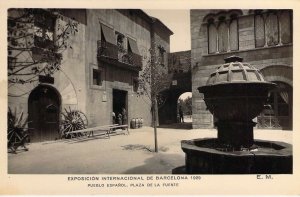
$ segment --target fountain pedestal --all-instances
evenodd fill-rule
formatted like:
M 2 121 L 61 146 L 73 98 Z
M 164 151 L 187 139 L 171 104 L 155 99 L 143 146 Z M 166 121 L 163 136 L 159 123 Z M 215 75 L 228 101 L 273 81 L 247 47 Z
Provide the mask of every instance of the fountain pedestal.
M 219 121 L 215 124 L 218 128 L 218 139 L 219 143 L 224 144 L 229 144 L 237 149 L 241 148 L 239 147 L 249 148 L 253 145 L 254 141 L 253 136 L 253 127 L 257 124 L 252 121 L 250 122 L 244 121 L 246 122 L 229 122 Z

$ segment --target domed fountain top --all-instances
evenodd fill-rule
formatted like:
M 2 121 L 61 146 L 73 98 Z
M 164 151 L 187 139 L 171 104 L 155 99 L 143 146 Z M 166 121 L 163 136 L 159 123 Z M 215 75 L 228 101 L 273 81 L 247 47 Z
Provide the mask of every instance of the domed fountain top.
M 216 71 L 210 74 L 209 78 L 206 85 L 224 84 L 229 83 L 239 83 L 266 82 L 263 76 L 258 69 L 254 67 L 247 63 L 243 63 L 243 58 L 236 56 L 230 56 L 230 57 L 223 59 L 225 60 L 225 64 L 221 65 L 223 66 L 218 67 Z
M 242 57 L 232 56 L 225 59 L 226 63 L 221 66 L 214 72 L 210 75 L 206 85 L 198 88 L 199 92 L 204 94 L 204 100 L 208 110 L 218 119 L 217 125 L 218 127 L 218 139 L 224 143 L 233 145 L 235 147 L 243 146 L 244 147 L 250 147 L 253 143 L 253 126 L 255 125 L 252 120 L 254 118 L 262 111 L 268 97 L 268 93 L 271 89 L 275 88 L 275 84 L 265 81 L 259 70 L 247 63 L 242 63 Z

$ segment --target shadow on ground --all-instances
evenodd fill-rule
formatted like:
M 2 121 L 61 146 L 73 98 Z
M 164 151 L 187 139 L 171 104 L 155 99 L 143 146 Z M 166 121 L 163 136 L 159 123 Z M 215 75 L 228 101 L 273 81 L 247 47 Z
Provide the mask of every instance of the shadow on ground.
M 163 128 L 178 129 L 184 129 L 188 130 L 192 129 L 192 122 L 188 122 L 186 123 L 177 123 L 169 124 L 161 125 L 157 128 Z
M 144 161 L 145 163 L 144 165 L 135 167 L 128 170 L 122 173 L 123 174 L 172 174 L 172 170 L 175 168 L 184 164 L 185 157 L 183 155 L 177 154 L 156 153 L 153 153 L 153 157 L 149 158 Z

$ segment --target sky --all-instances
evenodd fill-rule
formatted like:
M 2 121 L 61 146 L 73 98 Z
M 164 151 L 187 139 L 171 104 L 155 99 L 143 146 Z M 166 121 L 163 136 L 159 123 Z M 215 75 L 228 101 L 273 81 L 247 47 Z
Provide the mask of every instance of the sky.
M 144 11 L 149 15 L 157 18 L 161 20 L 174 34 L 171 36 L 170 41 L 170 52 L 174 52 L 187 50 L 191 50 L 190 26 L 190 15 L 189 10 L 160 10 L 154 9 L 156 10 L 142 10 Z M 191 92 L 186 92 L 181 95 L 180 98 L 184 100 L 189 97 L 193 97 Z
M 188 98 L 188 97 L 192 97 L 192 92 L 186 92 L 182 94 L 181 94 L 179 98 L 177 99 L 181 99 L 184 100 Z
M 170 52 L 175 52 L 179 51 L 190 50 L 191 48 L 190 27 L 190 17 L 189 10 L 162 10 L 154 9 L 156 10 L 151 10 L 145 9 L 147 10 L 142 10 L 144 11 L 149 15 L 157 18 L 161 20 L 169 29 L 173 31 L 174 34 L 171 36 L 170 43 Z

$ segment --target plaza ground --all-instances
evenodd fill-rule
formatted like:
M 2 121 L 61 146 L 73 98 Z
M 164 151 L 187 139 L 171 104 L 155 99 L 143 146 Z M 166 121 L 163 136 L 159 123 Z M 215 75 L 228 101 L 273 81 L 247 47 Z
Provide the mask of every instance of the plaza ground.
M 153 128 L 147 127 L 130 130 L 130 135 L 116 134 L 108 138 L 104 136 L 100 136 L 93 138 L 87 138 L 67 140 L 61 140 L 28 144 L 29 151 L 20 151 L 16 154 L 8 153 L 8 173 L 11 174 L 171 174 L 174 168 L 185 165 L 185 155 L 181 148 L 180 140 L 210 137 L 216 137 L 217 133 L 215 129 L 188 129 L 191 123 L 178 123 L 169 128 L 164 127 L 158 128 L 158 137 L 159 153 L 153 152 L 154 146 L 154 139 Z M 292 131 L 272 130 L 254 130 L 254 135 L 255 139 L 260 139 L 281 141 L 289 143 L 292 143 Z

